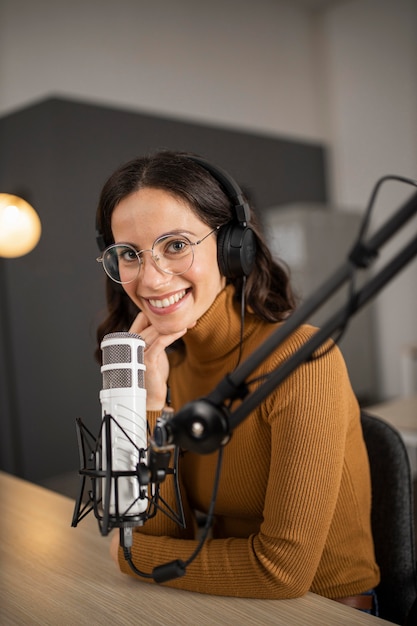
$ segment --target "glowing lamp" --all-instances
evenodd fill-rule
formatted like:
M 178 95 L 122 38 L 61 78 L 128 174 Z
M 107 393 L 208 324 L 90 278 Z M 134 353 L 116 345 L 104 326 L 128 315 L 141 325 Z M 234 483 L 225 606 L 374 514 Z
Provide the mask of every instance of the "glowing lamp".
M 17 196 L 0 192 L 0 256 L 10 258 L 22 256 L 30 252 L 37 244 L 41 235 L 41 223 L 38 215 L 31 205 L 21 198 Z

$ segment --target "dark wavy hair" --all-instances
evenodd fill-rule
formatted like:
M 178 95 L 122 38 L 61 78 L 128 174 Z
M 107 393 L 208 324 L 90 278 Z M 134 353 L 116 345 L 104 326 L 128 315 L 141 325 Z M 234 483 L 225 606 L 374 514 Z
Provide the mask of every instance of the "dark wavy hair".
M 112 213 L 120 201 L 139 189 L 149 187 L 164 190 L 185 202 L 203 223 L 212 228 L 226 224 L 233 219 L 233 204 L 217 180 L 204 168 L 189 158 L 189 154 L 183 152 L 161 151 L 149 156 L 134 159 L 123 165 L 110 176 L 102 189 L 97 210 L 96 225 L 106 247 L 114 242 L 111 226 Z M 265 242 L 252 208 L 250 224 L 258 243 L 254 268 L 246 280 L 245 289 L 245 300 L 247 308 L 261 319 L 268 322 L 278 322 L 284 320 L 295 309 L 295 299 L 286 268 L 274 260 Z M 97 332 L 98 346 L 106 333 L 128 330 L 138 312 L 136 305 L 129 298 L 121 286 L 107 278 L 106 288 L 107 306 L 107 316 L 99 326 Z M 244 279 L 240 278 L 233 281 L 229 279 L 227 283 L 234 282 L 236 298 L 240 299 Z M 100 352 L 98 347 L 96 354 L 98 361 Z

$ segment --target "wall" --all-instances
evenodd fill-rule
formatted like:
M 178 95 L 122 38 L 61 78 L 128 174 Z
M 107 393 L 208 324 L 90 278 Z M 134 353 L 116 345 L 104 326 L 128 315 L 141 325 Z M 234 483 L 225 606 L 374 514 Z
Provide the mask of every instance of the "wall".
M 331 203 L 344 210 L 363 210 L 377 177 L 392 171 L 416 178 L 417 166 L 417 49 L 417 6 L 414 0 L 334 0 L 324 12 L 313 13 L 294 0 L 214 0 L 210 3 L 196 3 L 191 0 L 161 0 L 157 6 L 138 0 L 97 0 L 65 2 L 42 0 L 32 4 L 24 0 L 2 0 L 0 7 L 0 112 L 5 114 L 54 93 L 137 110 L 286 137 L 325 142 L 329 148 L 329 170 Z M 415 261 L 375 302 L 379 353 L 377 361 L 380 399 L 401 393 L 400 364 L 402 346 L 416 340 L 417 297 L 415 288 L 417 268 Z M 405 191 L 394 186 L 385 191 L 376 215 L 380 222 L 402 201 Z
M 0 113 L 48 94 L 55 93 L 143 111 L 212 123 L 316 140 L 321 138 L 320 115 L 316 97 L 315 60 L 312 50 L 313 27 L 310 16 L 295 3 L 266 0 L 212 0 L 208 4 L 191 0 L 159 0 L 157 5 L 139 0 L 75 0 L 71 1 L 41 0 L 31 4 L 25 0 L 2 0 L 0 7 Z

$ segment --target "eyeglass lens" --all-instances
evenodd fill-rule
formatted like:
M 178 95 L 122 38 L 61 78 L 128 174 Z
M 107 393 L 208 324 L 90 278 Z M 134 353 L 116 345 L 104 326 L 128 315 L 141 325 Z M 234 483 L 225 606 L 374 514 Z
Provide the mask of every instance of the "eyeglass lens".
M 162 271 L 171 274 L 181 274 L 186 272 L 191 266 L 193 262 L 193 245 L 189 239 L 182 235 L 174 235 L 170 234 L 157 239 L 154 243 L 151 250 L 136 251 L 133 247 L 128 244 L 116 244 L 111 246 L 104 252 L 102 262 L 106 272 L 112 280 L 123 284 L 131 282 L 137 278 L 140 268 L 143 263 L 143 253 L 150 252 L 155 263 Z

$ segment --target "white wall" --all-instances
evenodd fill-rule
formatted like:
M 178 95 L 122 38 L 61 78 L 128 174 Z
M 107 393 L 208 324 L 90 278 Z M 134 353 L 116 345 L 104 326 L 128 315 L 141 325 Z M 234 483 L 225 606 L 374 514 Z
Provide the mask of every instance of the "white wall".
M 324 141 L 329 146 L 332 202 L 342 208 L 363 209 L 376 178 L 389 172 L 417 177 L 417 3 L 413 0 L 334 0 L 324 13 L 312 13 L 294 0 L 213 0 L 208 4 L 189 0 L 162 0 L 150 4 L 141 0 L 36 0 L 2 0 L 0 4 L 0 114 L 5 114 L 53 94 L 159 114 L 297 138 Z M 417 265 L 415 261 L 377 300 L 377 315 L 381 398 L 399 395 L 401 388 L 399 360 L 403 343 L 417 342 Z M 379 222 L 405 198 L 403 189 L 386 190 L 377 211 Z
M 138 109 L 264 131 L 316 138 L 321 136 L 315 87 L 315 60 L 311 53 L 312 23 L 306 12 L 291 3 L 267 0 L 214 0 L 205 3 L 192 0 L 161 0 L 152 3 L 139 0 L 3 0 L 0 4 L 0 113 L 52 91 Z
M 336 205 L 348 208 L 364 207 L 373 185 L 382 175 L 395 174 L 417 179 L 417 2 L 413 0 L 365 0 L 346 3 L 327 13 L 321 24 L 327 49 L 326 55 L 328 108 L 330 114 L 328 131 L 331 145 L 333 198 Z M 405 349 L 412 344 L 417 345 L 417 262 L 415 259 L 374 301 L 377 329 L 377 362 L 380 396 L 384 398 L 396 396 L 403 390 L 402 370 Z M 415 189 L 390 181 L 382 187 L 374 211 L 374 229 L 384 223 Z M 417 217 L 383 249 L 378 267 L 417 232 Z

